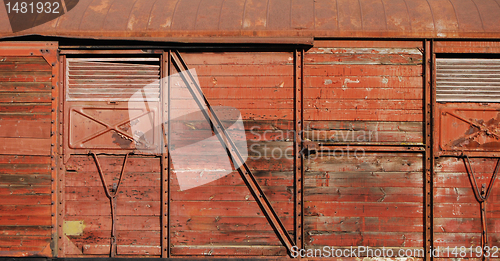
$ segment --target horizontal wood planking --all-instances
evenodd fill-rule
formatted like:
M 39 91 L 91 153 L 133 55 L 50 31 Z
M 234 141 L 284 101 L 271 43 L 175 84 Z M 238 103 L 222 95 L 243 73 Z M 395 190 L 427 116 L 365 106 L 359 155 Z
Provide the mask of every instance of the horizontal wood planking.
M 305 123 L 304 130 L 305 137 L 313 141 L 322 142 L 365 142 L 384 143 L 382 142 L 401 143 L 411 142 L 414 143 L 422 143 L 423 139 L 422 124 L 421 122 L 375 122 L 357 121 L 309 121 Z
M 116 218 L 118 253 L 122 255 L 150 255 L 154 256 L 159 254 L 160 236 L 160 188 L 161 184 L 160 175 L 160 160 L 156 157 L 146 157 L 131 155 L 127 161 L 119 191 L 117 195 Z M 72 155 L 66 164 L 64 192 L 65 198 L 65 221 L 78 221 L 83 222 L 84 228 L 82 236 L 68 236 L 71 242 L 83 251 L 83 255 L 110 254 L 109 241 L 112 221 L 110 202 L 106 196 L 102 182 L 93 158 L 86 155 Z M 109 156 L 97 155 L 106 181 L 110 190 L 113 183 L 118 183 L 119 177 L 124 161 L 124 156 Z
M 349 231 L 347 232 L 331 232 L 327 233 L 321 232 L 309 234 L 306 238 L 307 245 L 314 243 L 315 246 L 341 246 L 345 247 L 356 246 L 385 247 L 385 248 L 397 246 L 408 247 L 419 247 L 423 244 L 422 233 L 402 232 L 365 232 Z
M 120 257 L 128 257 L 137 258 L 138 256 L 142 257 L 146 257 L 150 256 L 152 257 L 156 257 L 160 256 L 161 250 L 160 246 L 134 245 L 129 245 L 117 244 L 117 255 L 120 255 Z M 110 246 L 108 241 L 108 244 L 104 243 L 105 244 L 96 244 L 92 243 L 80 245 L 81 248 L 84 255 L 87 255 L 93 257 L 109 258 Z
M 172 255 L 177 256 L 183 255 L 184 256 L 222 256 L 226 257 L 237 256 L 235 257 L 254 256 L 258 257 L 265 256 L 285 256 L 287 252 L 286 248 L 282 246 L 243 246 L 237 245 L 227 244 L 218 246 L 216 245 L 201 245 L 179 246 L 173 246 L 171 250 Z
M 128 230 L 133 231 L 160 231 L 160 216 L 134 216 L 130 215 L 120 216 L 122 215 L 116 217 L 116 226 L 117 230 L 122 231 Z M 85 227 L 85 231 L 90 231 L 111 230 L 111 216 L 95 216 L 83 215 L 81 216 L 72 216 L 66 217 L 66 221 L 82 221 Z
M 216 53 L 182 53 L 183 58 L 189 66 L 200 65 L 270 65 L 284 65 L 293 63 L 293 54 L 285 52 L 260 52 L 262 53 L 254 52 L 218 52 Z
M 171 241 L 175 246 L 184 245 L 225 245 L 229 243 L 232 245 L 249 246 L 280 246 L 281 243 L 272 229 L 267 231 L 201 231 L 175 231 Z
M 357 45 L 351 48 L 333 47 L 311 48 L 305 55 L 304 101 L 306 106 L 304 113 L 305 120 L 310 121 L 322 120 L 389 121 L 405 122 L 410 121 L 423 121 L 422 108 L 423 87 L 422 72 L 422 54 L 417 48 L 361 48 Z
M 422 218 L 416 217 L 342 217 L 309 216 L 305 218 L 307 221 L 307 225 L 305 229 L 313 231 L 361 231 L 365 230 L 370 231 L 399 232 L 423 232 L 423 227 Z
M 0 256 L 37 256 L 49 254 L 45 252 L 40 254 L 49 245 L 51 238 L 52 212 L 52 205 L 51 149 L 52 79 L 52 66 L 41 56 L 33 57 L 0 57 L 0 142 L 1 146 L 0 159 L 0 193 L 2 200 L 0 204 Z
M 480 206 L 475 197 L 463 160 L 458 158 L 441 157 L 436 160 L 435 168 L 434 189 L 434 237 L 436 246 L 447 247 L 459 247 L 463 246 L 467 247 L 480 245 L 481 235 L 481 223 Z M 500 240 L 500 205 L 497 204 L 500 197 L 500 185 L 496 181 L 486 205 L 486 220 L 490 247 L 498 244 Z M 471 158 L 470 160 L 472 169 L 474 173 L 479 187 L 483 184 L 488 185 L 492 176 L 497 160 L 493 158 Z
M 365 49 L 372 48 L 418 48 L 423 46 L 422 41 L 411 41 L 413 40 L 405 41 L 384 41 L 362 40 L 363 41 L 357 40 L 316 40 L 314 46 L 318 48 L 336 48 L 334 47 L 350 48 L 354 47 L 359 48 L 367 48 Z
M 38 119 L 40 120 L 25 120 L 17 119 L 15 120 L 0 120 L 0 137 L 7 138 L 27 138 L 46 139 L 50 138 L 50 120 Z
M 171 215 L 173 231 L 199 231 L 197 232 L 206 231 L 269 231 L 270 225 L 267 219 L 263 216 L 255 217 L 231 217 L 217 216 L 215 217 L 199 216 Z M 285 227 L 289 227 L 293 226 L 293 217 L 279 217 L 285 226 Z
M 51 237 L 51 227 L 50 225 L 42 226 L 34 226 L 31 224 L 28 226 L 1 226 L 0 224 L 0 237 L 5 236 L 13 237 L 26 236 L 34 236 L 47 237 Z
M 305 161 L 306 166 L 304 194 L 305 202 L 305 228 L 307 232 L 306 245 L 310 247 L 331 246 L 409 247 L 420 247 L 423 241 L 423 190 L 422 157 L 418 154 L 392 153 L 365 153 L 357 156 L 322 153 L 315 157 L 311 157 Z

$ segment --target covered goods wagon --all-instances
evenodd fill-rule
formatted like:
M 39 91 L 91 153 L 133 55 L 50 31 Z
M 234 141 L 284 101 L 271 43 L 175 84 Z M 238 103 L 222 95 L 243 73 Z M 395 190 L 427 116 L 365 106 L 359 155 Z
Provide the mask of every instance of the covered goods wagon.
M 235 0 L 65 0 L 43 1 L 42 13 L 30 12 L 28 0 L 20 17 L 22 1 L 5 1 L 0 13 L 0 256 L 51 259 L 130 257 L 152 258 L 227 257 L 271 259 L 334 257 L 338 260 L 374 260 L 406 257 L 415 260 L 458 260 L 462 258 L 500 260 L 500 184 L 495 182 L 500 162 L 500 3 L 496 0 Z M 44 3 L 52 4 L 49 15 Z

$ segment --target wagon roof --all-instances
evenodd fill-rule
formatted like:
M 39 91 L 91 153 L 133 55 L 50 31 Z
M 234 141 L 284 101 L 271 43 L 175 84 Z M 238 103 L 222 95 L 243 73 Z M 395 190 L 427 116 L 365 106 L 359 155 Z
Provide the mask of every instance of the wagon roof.
M 105 39 L 126 39 L 180 42 L 285 42 L 304 41 L 321 38 L 500 38 L 500 0 L 80 0 L 78 4 L 66 14 L 39 26 L 12 34 L 6 10 L 0 7 L 0 38 L 27 35 L 35 35 L 82 38 Z

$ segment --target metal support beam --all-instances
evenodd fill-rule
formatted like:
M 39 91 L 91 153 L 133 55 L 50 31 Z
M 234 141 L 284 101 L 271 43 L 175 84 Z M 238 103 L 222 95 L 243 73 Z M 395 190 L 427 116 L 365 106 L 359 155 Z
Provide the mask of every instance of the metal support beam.
M 431 253 L 433 246 L 433 218 L 432 209 L 433 169 L 434 162 L 433 149 L 433 119 L 434 121 L 433 113 L 435 102 L 435 95 L 433 75 L 434 69 L 432 42 L 428 40 L 424 40 L 424 105 L 424 138 L 425 142 L 424 165 L 424 231 L 425 238 L 424 245 L 426 254 L 424 259 L 427 261 L 433 260 Z
M 302 142 L 303 140 L 303 80 L 304 50 L 294 50 L 294 73 L 295 77 L 294 82 L 295 89 L 294 96 L 294 109 L 295 107 L 294 115 L 295 127 L 294 150 L 294 178 L 295 184 L 294 183 L 295 192 L 294 197 L 295 213 L 294 217 L 295 231 L 295 243 L 300 249 L 304 248 L 303 241 L 303 185 L 304 167 L 303 169 L 304 161 L 304 156 L 302 152 L 303 146 Z
M 160 99 L 162 106 L 159 108 L 163 108 L 162 115 L 162 127 L 161 162 L 161 220 L 161 258 L 169 258 L 171 253 L 170 240 L 170 176 L 171 172 L 170 161 L 167 147 L 169 143 L 170 135 L 170 82 L 167 77 L 170 75 L 170 64 L 171 54 L 169 50 L 168 52 L 163 53 L 161 60 L 161 77 L 162 81 L 160 86 L 161 90 L 161 95 Z
M 217 116 L 193 76 L 189 71 L 189 69 L 178 51 L 172 53 L 172 61 L 182 79 L 185 83 L 201 110 L 204 116 L 211 124 L 213 131 L 227 151 L 227 152 L 235 166 L 242 166 L 237 169 L 245 183 L 250 190 L 256 201 L 273 228 L 277 236 L 287 249 L 289 254 L 291 254 L 291 249 L 294 244 L 290 236 L 258 183 L 256 179 L 242 157 L 236 146 L 229 135 L 227 133 L 222 123 Z M 203 108 L 206 104 L 208 111 Z

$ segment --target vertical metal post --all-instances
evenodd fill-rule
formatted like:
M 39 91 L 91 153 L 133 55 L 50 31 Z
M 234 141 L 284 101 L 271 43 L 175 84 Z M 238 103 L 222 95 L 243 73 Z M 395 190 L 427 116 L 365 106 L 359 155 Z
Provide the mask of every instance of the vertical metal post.
M 58 57 L 57 48 L 51 48 L 51 51 L 55 52 L 54 56 L 56 57 L 51 65 L 52 69 L 52 78 L 51 85 L 52 93 L 51 97 L 52 102 L 51 111 L 51 160 L 52 188 L 51 186 L 52 194 L 51 204 L 52 220 L 52 234 L 53 240 L 52 256 L 61 256 L 63 248 L 62 231 L 63 216 L 61 211 L 62 211 L 59 201 L 62 201 L 63 187 L 63 181 L 61 173 L 62 169 L 61 161 L 57 159 L 62 153 L 62 145 L 59 134 L 62 122 L 59 111 L 61 107 L 59 103 L 62 102 L 60 95 L 60 77 L 62 74 L 62 65 L 59 61 Z
M 425 242 L 424 244 L 426 255 L 424 260 L 429 261 L 433 259 L 431 255 L 433 246 L 432 209 L 433 169 L 434 156 L 433 155 L 433 141 L 432 137 L 433 133 L 433 110 L 434 106 L 433 83 L 433 57 L 432 42 L 426 39 L 424 42 L 424 116 L 424 139 L 425 143 L 424 166 L 424 176 L 425 174 L 424 183 L 424 228 Z
M 170 60 L 171 54 L 169 50 L 168 53 L 163 53 L 161 60 L 161 99 L 160 99 L 162 111 L 162 118 L 161 122 L 162 126 L 162 140 L 161 163 L 161 242 L 161 258 L 170 258 L 170 163 L 168 151 L 169 136 L 170 130 L 169 120 L 170 118 L 170 81 L 167 79 L 170 74 Z
M 304 50 L 295 50 L 294 53 L 295 68 L 294 73 L 295 77 L 294 82 L 294 107 L 295 109 L 294 114 L 295 128 L 294 151 L 295 158 L 294 159 L 294 184 L 295 192 L 294 196 L 295 212 L 295 243 L 298 248 L 303 248 L 303 173 L 304 175 L 303 164 L 304 157 L 301 152 L 302 151 L 303 131 L 303 63 Z

